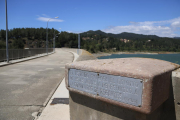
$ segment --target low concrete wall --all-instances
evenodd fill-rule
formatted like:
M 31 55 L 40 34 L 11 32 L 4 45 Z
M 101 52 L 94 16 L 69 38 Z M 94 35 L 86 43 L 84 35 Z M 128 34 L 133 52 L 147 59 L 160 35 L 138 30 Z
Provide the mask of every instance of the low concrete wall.
M 173 88 L 174 98 L 174 102 L 176 114 L 176 120 L 180 120 L 180 69 L 178 69 L 172 72 L 172 78 Z
M 180 120 L 180 106 L 177 104 L 179 99 L 175 99 L 175 103 L 176 103 L 174 106 L 174 100 L 172 85 L 171 85 L 169 98 L 157 109 L 152 113 L 148 115 L 143 113 L 137 112 L 124 108 L 114 105 L 95 99 L 79 94 L 73 92 L 69 92 L 70 98 L 69 96 L 70 112 L 70 116 L 71 120 Z M 176 93 L 175 98 L 179 97 L 180 99 L 180 94 L 176 94 L 180 92 L 180 76 L 177 78 L 176 76 L 176 81 L 177 82 L 178 79 L 179 85 L 178 83 L 179 87 L 176 82 L 176 90 L 174 93 Z M 175 106 L 176 108 L 176 113 L 175 110 Z M 173 79 L 175 78 L 173 77 L 172 77 Z M 180 69 L 179 72 L 180 74 Z
M 119 106 L 105 102 L 95 98 L 76 93 L 76 92 L 71 91 L 69 92 L 70 98 L 69 97 L 70 111 L 70 116 L 71 120 L 180 120 L 179 118 L 180 110 L 180 105 L 179 107 L 180 101 L 180 95 L 178 95 L 178 93 L 180 89 L 180 69 L 172 72 L 172 81 L 170 84 L 169 94 L 169 98 L 159 106 L 156 110 L 149 114 L 146 114 L 129 109 Z M 92 56 L 87 54 L 80 56 L 79 61 L 84 61 L 83 57 L 87 58 L 87 61 L 91 56 L 91 59 L 97 59 Z M 175 99 L 175 104 L 174 101 L 174 97 Z M 176 106 L 176 110 L 175 112 L 175 108 Z M 173 83 L 173 88 L 172 86 Z
M 70 119 L 73 120 L 175 120 L 175 115 L 173 115 L 167 114 L 167 110 L 164 111 L 163 108 L 166 105 L 163 105 L 149 115 L 137 112 L 127 109 L 114 105 L 95 99 L 85 96 L 72 92 L 70 92 Z
M 161 105 L 154 111 L 150 114 L 145 114 L 118 106 L 109 103 L 90 97 L 79 94 L 78 93 L 69 91 L 69 95 L 70 115 L 70 119 L 73 120 L 180 120 L 180 73 L 180 69 L 179 69 L 172 72 L 172 81 L 170 84 L 169 98 Z M 80 56 L 76 61 L 93 60 L 98 59 L 88 52 L 84 50 L 82 50 L 82 54 Z

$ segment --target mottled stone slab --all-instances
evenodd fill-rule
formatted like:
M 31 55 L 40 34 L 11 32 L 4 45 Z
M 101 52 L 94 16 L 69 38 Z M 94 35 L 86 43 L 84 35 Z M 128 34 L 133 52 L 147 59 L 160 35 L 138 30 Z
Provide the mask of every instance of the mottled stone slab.
M 94 60 L 78 62 L 73 63 L 66 65 L 66 88 L 72 92 L 74 92 L 100 100 L 129 109 L 147 114 L 151 113 L 161 105 L 165 101 L 166 101 L 169 95 L 169 90 L 171 78 L 171 74 L 172 70 L 174 70 L 180 66 L 175 64 L 165 61 L 153 59 L 141 58 L 123 58 L 119 59 Z M 136 99 L 132 99 L 134 95 L 133 94 L 129 95 L 128 94 L 127 85 L 120 86 L 118 82 L 123 78 L 129 84 L 133 84 L 134 81 L 136 81 L 140 87 L 138 88 L 138 92 L 134 94 L 138 94 Z M 83 73 L 91 75 L 91 74 L 95 76 L 89 76 L 87 80 L 83 77 Z M 116 94 L 118 93 L 123 93 L 123 95 L 121 94 L 121 97 L 126 98 L 123 100 L 115 96 L 120 96 Z M 112 89 L 110 92 L 110 87 L 114 85 L 114 97 L 111 93 L 113 94 Z M 94 86 L 89 86 L 88 87 L 89 83 L 94 84 Z M 109 79 L 103 79 L 103 76 L 105 76 Z M 102 84 L 104 86 L 102 91 L 101 87 L 102 89 Z M 127 92 L 123 92 L 123 90 L 127 90 Z M 110 79 L 114 77 L 114 80 Z M 130 98 L 127 100 L 127 96 Z M 132 89 L 134 87 L 129 87 Z M 101 78 L 99 79 L 99 75 Z M 95 92 L 95 88 L 97 88 Z M 118 88 L 119 85 L 119 90 Z
M 140 107 L 142 104 L 142 80 L 133 78 L 117 76 L 99 73 L 92 72 L 79 70 L 75 69 L 69 69 L 69 77 L 68 79 L 69 87 L 78 90 L 95 95 L 96 95 L 113 100 Z

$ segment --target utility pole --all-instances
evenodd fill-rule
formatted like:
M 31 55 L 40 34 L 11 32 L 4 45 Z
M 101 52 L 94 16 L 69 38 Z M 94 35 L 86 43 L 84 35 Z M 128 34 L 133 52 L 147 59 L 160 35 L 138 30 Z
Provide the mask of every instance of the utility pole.
M 80 34 L 78 34 L 78 55 L 79 55 L 80 43 Z
M 5 0 L 5 4 L 6 14 L 6 55 L 7 63 L 9 63 L 9 58 L 8 45 L 8 22 L 7 9 L 7 0 Z
M 48 56 L 48 22 L 47 22 L 46 35 L 46 53 Z M 48 21 L 49 21 L 49 20 L 48 19 Z
M 59 18 L 60 17 L 56 17 L 54 18 L 50 18 L 47 22 L 46 35 L 46 52 L 48 56 L 48 43 L 49 45 L 48 40 L 48 23 L 50 20 L 51 19 Z
M 54 31 L 54 39 L 53 43 L 54 53 L 55 51 L 55 38 L 56 40 L 55 29 Z

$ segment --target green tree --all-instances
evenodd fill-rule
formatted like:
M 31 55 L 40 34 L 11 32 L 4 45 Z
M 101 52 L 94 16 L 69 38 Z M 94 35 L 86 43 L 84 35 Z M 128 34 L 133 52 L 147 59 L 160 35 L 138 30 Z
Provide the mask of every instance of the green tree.
M 24 49 L 24 45 L 23 40 L 19 38 L 20 39 L 15 39 L 13 42 L 13 48 L 16 49 Z

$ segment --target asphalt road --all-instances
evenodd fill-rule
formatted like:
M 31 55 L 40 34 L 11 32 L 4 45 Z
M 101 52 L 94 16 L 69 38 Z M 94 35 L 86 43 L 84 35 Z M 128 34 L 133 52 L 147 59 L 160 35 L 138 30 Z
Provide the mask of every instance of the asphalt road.
M 64 67 L 66 63 L 68 63 L 72 62 L 73 58 L 73 54 L 64 50 L 65 49 L 56 49 L 56 53 L 55 53 L 51 55 L 31 60 L 28 61 L 15 64 L 2 67 L 0 67 L 0 120 L 32 120 L 34 119 L 33 115 L 36 115 L 38 111 L 39 111 L 44 108 L 46 104 L 57 87 L 64 77 Z

